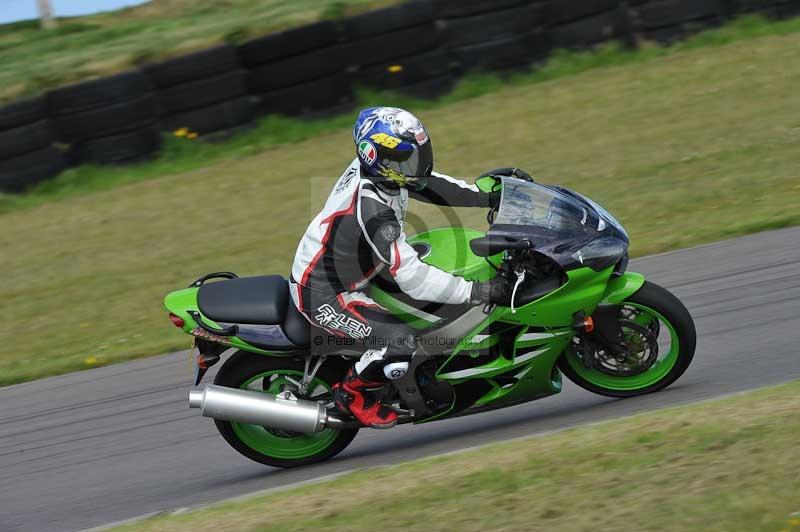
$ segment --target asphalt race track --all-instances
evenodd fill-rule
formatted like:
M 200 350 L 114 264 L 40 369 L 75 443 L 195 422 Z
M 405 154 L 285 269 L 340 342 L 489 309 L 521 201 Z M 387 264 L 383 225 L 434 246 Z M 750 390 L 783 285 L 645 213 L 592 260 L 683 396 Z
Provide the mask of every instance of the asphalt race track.
M 198 505 L 250 492 L 365 466 L 389 464 L 485 443 L 682 403 L 800 378 L 800 228 L 780 230 L 637 260 L 629 268 L 672 290 L 684 301 L 696 320 L 699 340 L 695 361 L 686 374 L 668 390 L 640 398 L 619 401 L 593 395 L 567 383 L 561 395 L 509 409 L 421 426 L 403 426 L 388 432 L 364 430 L 344 453 L 328 463 L 297 470 L 275 470 L 247 460 L 228 447 L 209 420 L 186 406 L 191 372 L 186 353 L 171 354 L 0 389 L 0 530 L 8 532 L 82 529 L 158 511 Z

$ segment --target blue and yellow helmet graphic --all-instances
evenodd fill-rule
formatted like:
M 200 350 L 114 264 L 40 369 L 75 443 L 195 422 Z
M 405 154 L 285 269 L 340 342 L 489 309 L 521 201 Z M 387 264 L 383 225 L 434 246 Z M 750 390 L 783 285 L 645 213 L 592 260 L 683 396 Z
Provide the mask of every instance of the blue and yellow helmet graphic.
M 413 114 L 400 108 L 388 107 L 376 107 L 361 110 L 354 126 L 353 134 L 357 155 L 366 174 L 388 183 L 420 191 L 425 185 L 433 169 L 433 156 L 431 143 L 427 131 L 421 122 Z

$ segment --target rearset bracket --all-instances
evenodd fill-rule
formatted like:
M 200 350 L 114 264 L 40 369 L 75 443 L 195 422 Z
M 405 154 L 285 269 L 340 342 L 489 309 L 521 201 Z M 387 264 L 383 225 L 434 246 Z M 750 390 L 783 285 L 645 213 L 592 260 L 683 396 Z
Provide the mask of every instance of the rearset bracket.
M 404 376 L 391 381 L 409 410 L 412 416 L 417 419 L 426 417 L 433 412 L 427 405 L 416 377 L 416 371 L 419 366 L 431 358 L 424 350 L 424 346 L 418 344 L 418 349 L 413 355 L 406 372 Z

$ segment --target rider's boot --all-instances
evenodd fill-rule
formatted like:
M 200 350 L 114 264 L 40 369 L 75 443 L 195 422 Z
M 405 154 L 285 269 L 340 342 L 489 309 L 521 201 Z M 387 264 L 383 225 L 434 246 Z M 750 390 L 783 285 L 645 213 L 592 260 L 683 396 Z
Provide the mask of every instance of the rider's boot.
M 355 367 L 351 367 L 342 382 L 334 385 L 333 390 L 334 399 L 338 408 L 344 412 L 352 414 L 362 425 L 379 429 L 386 429 L 395 426 L 397 422 L 397 414 L 393 410 L 377 401 L 368 390 L 383 387 L 387 383 L 376 380 L 368 380 L 359 375 Z

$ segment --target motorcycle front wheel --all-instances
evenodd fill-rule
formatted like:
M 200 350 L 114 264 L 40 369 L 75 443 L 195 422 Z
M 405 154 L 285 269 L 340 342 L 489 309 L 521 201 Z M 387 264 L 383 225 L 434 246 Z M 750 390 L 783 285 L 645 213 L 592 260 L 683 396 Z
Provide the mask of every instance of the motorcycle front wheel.
M 679 299 L 662 287 L 646 281 L 640 289 L 620 304 L 619 320 L 627 353 L 623 356 L 615 356 L 600 349 L 588 349 L 577 337 L 559 358 L 558 365 L 562 372 L 574 383 L 591 392 L 612 397 L 633 397 L 661 390 L 676 381 L 688 368 L 694 355 L 696 343 L 696 331 L 691 315 Z M 593 357 L 589 362 L 583 357 Z
M 356 436 L 359 428 L 338 430 L 328 428 L 313 434 L 304 434 L 279 430 L 261 426 L 229 421 L 215 420 L 218 430 L 228 443 L 241 454 L 255 461 L 266 465 L 285 468 L 302 466 L 326 460 L 341 452 Z M 275 395 L 294 386 L 292 381 L 300 382 L 304 373 L 304 360 L 287 357 L 270 357 L 237 350 L 225 363 L 216 375 L 214 385 L 250 390 Z M 331 390 L 333 385 L 341 380 L 344 374 L 341 367 L 323 363 L 311 383 L 307 394 L 300 398 L 328 403 L 332 401 Z

